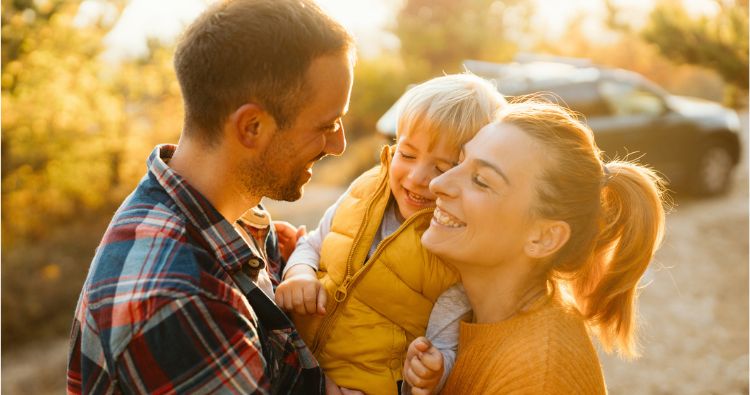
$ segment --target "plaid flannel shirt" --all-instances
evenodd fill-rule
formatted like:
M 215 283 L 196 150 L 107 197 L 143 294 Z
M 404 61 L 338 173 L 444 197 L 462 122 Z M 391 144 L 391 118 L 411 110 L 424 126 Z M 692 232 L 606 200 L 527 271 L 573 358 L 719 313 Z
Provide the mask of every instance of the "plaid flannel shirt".
M 287 317 L 254 282 L 264 269 L 276 283 L 282 267 L 275 234 L 269 225 L 263 234 L 267 254 L 261 254 L 244 240 L 235 228 L 196 190 L 190 186 L 166 164 L 176 147 L 164 144 L 155 148 L 148 160 L 148 172 L 114 216 L 97 250 L 77 305 L 71 336 L 67 378 L 68 393 L 320 393 L 325 391 L 322 371 Z M 236 224 L 254 237 L 259 237 L 259 231 L 241 220 Z

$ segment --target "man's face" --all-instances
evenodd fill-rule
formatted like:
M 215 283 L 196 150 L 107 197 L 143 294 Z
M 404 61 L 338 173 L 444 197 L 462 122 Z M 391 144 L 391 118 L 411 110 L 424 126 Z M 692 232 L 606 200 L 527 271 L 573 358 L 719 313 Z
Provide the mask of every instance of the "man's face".
M 346 144 L 342 118 L 347 111 L 352 86 L 353 74 L 351 60 L 346 54 L 320 56 L 312 62 L 307 72 L 307 82 L 306 86 L 310 99 L 303 103 L 292 125 L 285 129 L 275 131 L 260 158 L 260 168 L 264 170 L 251 175 L 256 178 L 251 182 L 257 185 L 259 180 L 263 186 L 263 195 L 275 200 L 293 201 L 302 197 L 302 188 L 311 178 L 313 164 L 326 155 L 340 155 L 344 151 Z

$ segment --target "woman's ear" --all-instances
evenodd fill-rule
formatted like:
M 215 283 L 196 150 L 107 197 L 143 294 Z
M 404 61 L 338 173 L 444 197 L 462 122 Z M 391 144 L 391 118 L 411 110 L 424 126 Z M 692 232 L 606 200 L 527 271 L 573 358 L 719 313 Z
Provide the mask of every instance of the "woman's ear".
M 230 133 L 234 135 L 243 146 L 250 149 L 261 147 L 275 129 L 275 122 L 271 116 L 259 105 L 252 103 L 248 103 L 241 106 L 230 115 L 227 125 Z
M 540 259 L 548 257 L 552 255 L 558 251 L 566 244 L 570 237 L 570 227 L 567 222 L 559 220 L 539 220 L 527 241 L 524 247 L 525 254 L 531 258 Z

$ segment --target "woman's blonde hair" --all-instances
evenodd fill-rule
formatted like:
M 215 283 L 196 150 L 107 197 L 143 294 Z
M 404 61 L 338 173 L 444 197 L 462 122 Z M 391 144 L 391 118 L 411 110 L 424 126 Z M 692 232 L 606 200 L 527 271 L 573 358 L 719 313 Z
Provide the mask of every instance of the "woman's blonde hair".
M 537 199 L 533 205 L 534 213 L 544 218 L 566 221 L 571 231 L 569 241 L 550 259 L 547 276 L 552 283 L 569 291 L 576 306 L 608 352 L 615 348 L 625 357 L 638 357 L 636 331 L 637 286 L 663 237 L 665 212 L 664 187 L 661 179 L 653 170 L 626 160 L 603 161 L 601 152 L 596 146 L 592 132 L 570 111 L 555 104 L 541 101 L 537 98 L 523 98 L 505 107 L 498 115 L 499 122 L 515 125 L 541 144 L 545 153 L 541 179 L 537 188 Z
M 430 134 L 430 149 L 439 138 L 444 140 L 453 147 L 459 148 L 471 139 L 482 127 L 491 122 L 495 113 L 507 102 L 491 82 L 469 73 L 439 76 L 409 89 L 400 100 L 398 122 L 396 134 L 397 138 L 418 131 L 424 131 Z

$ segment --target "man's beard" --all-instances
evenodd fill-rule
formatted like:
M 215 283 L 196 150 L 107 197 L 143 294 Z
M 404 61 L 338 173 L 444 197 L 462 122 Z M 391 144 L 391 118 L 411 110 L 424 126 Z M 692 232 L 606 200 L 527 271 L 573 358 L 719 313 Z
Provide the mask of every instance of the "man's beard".
M 302 197 L 302 183 L 301 178 L 304 173 L 304 169 L 285 169 L 279 167 L 280 158 L 293 158 L 293 155 L 284 155 L 285 149 L 283 143 L 273 141 L 260 157 L 246 160 L 238 170 L 238 175 L 244 186 L 247 193 L 251 196 L 263 196 L 274 200 L 289 201 L 295 201 Z

